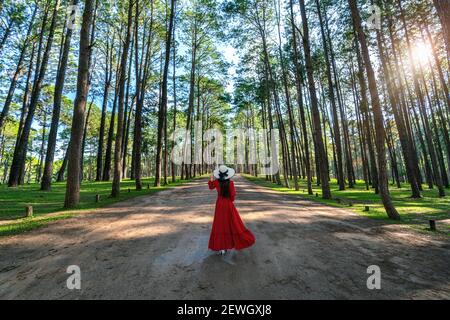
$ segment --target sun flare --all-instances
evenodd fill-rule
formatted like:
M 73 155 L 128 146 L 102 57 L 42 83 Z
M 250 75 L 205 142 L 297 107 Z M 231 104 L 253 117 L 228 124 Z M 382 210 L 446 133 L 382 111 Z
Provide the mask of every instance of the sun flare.
M 429 43 L 423 42 L 417 42 L 412 48 L 412 62 L 415 64 L 425 65 L 431 60 L 432 54 L 432 49 Z

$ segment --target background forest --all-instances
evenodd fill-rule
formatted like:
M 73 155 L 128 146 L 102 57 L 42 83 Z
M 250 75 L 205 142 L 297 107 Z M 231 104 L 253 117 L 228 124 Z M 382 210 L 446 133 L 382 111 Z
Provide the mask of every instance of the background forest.
M 445 0 L 374 0 L 370 1 L 346 0 L 123 0 L 116 1 L 40 0 L 36 1 L 0 0 L 0 192 L 5 194 L 18 186 L 32 184 L 33 190 L 52 191 L 52 184 L 65 182 L 65 208 L 78 207 L 83 185 L 112 181 L 108 186 L 112 197 L 119 197 L 121 181 L 125 179 L 139 191 L 146 177 L 156 187 L 205 174 L 212 168 L 206 165 L 174 165 L 170 158 L 173 143 L 171 134 L 175 128 L 193 129 L 195 121 L 202 121 L 204 131 L 210 128 L 234 128 L 279 129 L 281 145 L 278 157 L 281 169 L 277 175 L 258 178 L 259 168 L 255 165 L 238 166 L 239 171 L 253 176 L 256 182 L 270 181 L 280 186 L 329 200 L 347 190 L 357 190 L 350 198 L 365 204 L 367 193 L 375 196 L 391 219 L 400 219 L 396 196 L 411 200 L 428 198 L 430 204 L 445 212 L 449 205 L 445 198 L 450 189 L 450 106 L 449 83 L 450 33 L 450 2 Z M 378 12 L 379 7 L 381 28 L 370 28 L 366 26 Z

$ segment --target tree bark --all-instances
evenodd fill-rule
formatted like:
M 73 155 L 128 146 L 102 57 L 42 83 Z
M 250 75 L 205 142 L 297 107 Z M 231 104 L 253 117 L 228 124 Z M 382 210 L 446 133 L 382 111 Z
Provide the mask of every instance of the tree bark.
M 376 160 L 376 156 L 373 144 L 371 118 L 369 114 L 369 103 L 367 95 L 367 86 L 366 81 L 364 77 L 364 64 L 360 49 L 357 40 L 355 44 L 356 53 L 358 64 L 358 77 L 360 85 L 361 95 L 361 100 L 360 107 L 362 124 L 364 132 L 362 136 L 363 138 L 363 143 L 367 144 L 368 152 L 368 167 L 369 173 L 368 178 L 369 182 L 373 187 L 375 189 L 375 193 L 378 195 L 379 191 L 378 170 Z M 355 38 L 357 37 L 356 30 L 355 32 Z
M 71 208 L 75 207 L 79 204 L 80 190 L 80 166 L 82 143 L 84 128 L 86 105 L 89 87 L 89 62 L 92 48 L 91 47 L 90 34 L 93 21 L 94 3 L 95 0 L 86 0 L 83 16 L 83 20 L 80 33 L 79 63 L 78 68 L 77 91 L 74 106 L 71 135 L 68 153 L 68 170 L 66 192 L 64 208 Z
M 35 180 L 37 184 L 38 182 L 39 184 L 41 176 L 42 172 L 42 164 L 44 160 L 45 141 L 47 125 L 47 110 L 45 110 L 45 106 L 42 106 L 41 112 L 42 114 L 42 129 L 41 144 L 39 154 L 38 166 L 37 167 Z
M 84 179 L 84 158 L 86 142 L 87 134 L 88 130 L 88 126 L 92 109 L 93 103 L 93 99 L 89 104 L 85 118 L 85 122 L 84 127 L 82 141 L 81 153 L 80 164 L 80 184 Z
M 197 36 L 197 20 L 194 23 L 194 28 L 192 37 L 191 58 L 190 83 L 189 90 L 188 106 L 186 127 L 186 131 L 189 132 L 191 126 L 192 114 L 194 110 L 195 88 L 196 71 L 197 57 L 198 41 Z M 191 177 L 188 169 L 188 165 L 183 162 L 182 165 L 182 180 L 184 177 L 187 181 Z M 183 148 L 183 161 L 187 156 L 187 148 L 188 144 L 186 142 Z M 186 133 L 185 141 L 189 138 L 188 134 Z
M 321 6 L 319 0 L 315 0 L 319 18 L 319 22 L 320 26 L 325 59 L 326 65 L 326 72 L 328 84 L 328 90 L 329 98 L 331 105 L 333 121 L 333 129 L 337 160 L 337 178 L 340 191 L 345 190 L 345 180 L 343 166 L 341 134 L 340 132 L 339 121 L 333 82 L 331 70 L 331 65 L 330 61 L 328 44 L 323 21 L 322 15 L 322 11 Z
M 64 45 L 61 56 L 55 85 L 53 111 L 51 125 L 49 135 L 46 155 L 44 172 L 42 177 L 41 188 L 42 191 L 51 191 L 51 186 L 53 171 L 53 166 L 55 150 L 56 146 L 59 122 L 60 118 L 62 97 L 64 86 L 70 50 L 71 40 L 73 31 L 72 28 L 67 28 Z M 72 5 L 75 6 L 78 4 L 78 0 L 72 0 Z
M 445 99 L 447 107 L 447 109 L 450 115 L 450 95 L 448 86 L 445 79 L 441 62 L 438 56 L 437 49 L 434 43 L 428 27 L 426 24 L 424 28 L 425 29 L 427 36 L 428 40 L 431 45 L 432 52 L 433 56 L 438 72 L 440 83 L 444 91 Z M 431 64 L 430 67 L 431 69 Z
M 26 119 L 20 137 L 19 141 L 15 149 L 13 160 L 11 167 L 8 185 L 10 187 L 16 187 L 20 182 L 20 171 L 26 159 L 28 141 L 35 112 L 38 104 L 42 86 L 46 72 L 47 67 L 50 56 L 56 25 L 58 9 L 59 9 L 60 0 L 56 0 L 54 9 L 45 51 L 40 66 L 39 71 L 35 70 L 38 74 L 33 89 Z
M 325 199 L 331 199 L 331 192 L 329 182 L 328 165 L 328 161 L 323 140 L 319 109 L 313 71 L 313 63 L 311 54 L 309 30 L 305 4 L 305 0 L 299 0 L 303 26 L 303 42 L 305 57 L 305 61 L 309 87 L 311 103 L 311 109 L 313 120 L 314 134 L 317 147 L 316 154 L 320 173 L 322 190 L 322 197 Z
M 176 48 L 177 50 L 175 37 L 176 35 L 176 21 L 174 17 L 173 34 L 173 80 L 172 78 L 173 84 L 173 101 L 174 99 L 173 106 L 173 133 L 172 150 L 174 149 L 175 145 L 175 134 L 177 122 L 177 99 L 176 76 L 176 68 L 177 64 L 176 61 Z M 174 159 L 172 159 L 171 167 L 172 179 L 172 183 L 176 183 L 176 167 Z M 176 3 L 175 5 L 175 12 L 176 10 Z
M 170 15 L 168 23 L 168 30 L 166 34 L 165 63 L 164 68 L 163 80 L 162 85 L 162 95 L 161 104 L 164 108 L 164 112 L 162 122 L 162 128 L 161 132 L 164 140 L 164 150 L 161 148 L 160 152 L 163 153 L 160 157 L 156 162 L 163 161 L 163 184 L 168 185 L 168 116 L 168 76 L 171 58 L 172 44 L 174 25 L 176 3 L 175 0 L 170 0 Z M 167 23 L 168 1 L 165 2 L 166 22 L 166 30 L 167 28 Z M 158 124 L 159 127 L 159 121 Z
M 109 92 L 111 85 L 113 70 L 112 71 L 113 63 L 113 46 L 107 38 L 106 49 L 105 74 L 105 81 L 103 94 L 102 111 L 100 125 L 98 146 L 97 150 L 96 169 L 96 181 L 102 181 L 103 159 L 103 154 L 105 130 L 107 112 L 108 100 Z M 114 35 L 113 39 L 112 43 L 114 43 Z
M 424 96 L 419 83 L 418 78 L 419 74 L 414 63 L 411 63 L 412 74 L 414 89 L 418 99 L 419 110 L 422 116 L 423 123 L 425 132 L 425 139 L 427 143 L 429 153 L 434 176 L 439 192 L 439 197 L 445 197 L 445 192 L 443 184 L 442 177 L 439 167 L 435 148 L 433 142 L 429 119 L 426 111 L 425 102 Z M 413 62 L 413 56 L 411 44 L 404 14 L 404 11 L 400 0 L 398 0 L 398 3 L 400 11 L 400 17 L 405 34 L 406 42 L 407 44 L 409 61 Z
M 128 58 L 133 22 L 133 0 L 129 0 L 128 9 L 128 16 L 126 36 L 121 61 L 120 68 L 119 85 L 118 118 L 115 146 L 114 159 L 114 173 L 111 196 L 116 199 L 120 194 L 120 184 L 122 177 L 122 146 L 124 122 L 125 87 Z
M 418 179 L 415 173 L 413 159 L 410 155 L 415 151 L 411 149 L 412 147 L 412 143 L 409 139 L 404 121 L 399 108 L 399 104 L 398 89 L 391 76 L 392 72 L 389 68 L 382 42 L 381 33 L 378 29 L 377 34 L 377 42 L 382 68 L 390 102 L 395 122 L 397 127 L 404 160 L 405 160 L 406 171 L 409 183 L 411 184 L 412 198 L 420 198 L 421 196 Z
M 399 220 L 400 216 L 394 206 L 390 197 L 388 187 L 388 178 L 386 170 L 386 154 L 385 137 L 384 122 L 375 76 L 370 58 L 369 51 L 367 45 L 366 36 L 362 28 L 360 15 L 357 6 L 356 0 L 348 0 L 351 11 L 353 24 L 358 37 L 359 43 L 364 61 L 369 85 L 369 90 L 372 101 L 372 109 L 374 118 L 376 135 L 376 144 L 378 156 L 378 176 L 380 195 L 387 214 L 392 219 Z
M 305 110 L 305 105 L 303 99 L 302 86 L 303 72 L 300 63 L 300 57 L 297 40 L 297 36 L 296 27 L 294 23 L 293 0 L 290 0 L 290 14 L 291 20 L 292 34 L 294 58 L 295 72 L 296 85 L 297 97 L 297 101 L 299 108 L 301 128 L 303 140 L 304 156 L 305 169 L 306 173 L 308 195 L 313 195 L 312 182 L 312 175 L 310 159 L 310 143 L 308 137 L 307 125 L 306 121 Z
M 137 96 L 134 129 L 133 150 L 132 155 L 132 176 L 135 180 L 136 190 L 142 190 L 142 114 L 147 84 L 150 72 L 151 64 L 152 47 L 154 18 L 154 4 L 152 0 L 150 7 L 150 24 L 148 34 L 146 37 L 146 45 L 142 44 L 143 48 L 146 48 L 145 59 L 142 67 L 142 63 L 139 63 L 137 46 L 135 51 L 136 69 L 136 98 Z M 137 1 L 136 15 L 139 16 L 138 2 Z M 138 46 L 138 39 L 136 33 L 135 45 Z
M 291 156 L 286 160 L 290 159 L 292 174 L 294 182 L 294 187 L 297 192 L 299 188 L 297 165 L 295 149 L 295 122 L 293 113 L 290 93 L 289 91 L 288 76 L 286 68 L 282 51 L 282 47 L 281 28 L 280 29 L 281 20 L 280 22 L 281 8 L 280 1 L 278 0 L 277 21 L 278 38 L 279 42 L 278 47 L 279 56 L 282 72 L 282 78 L 283 86 L 285 94 L 285 99 L 287 108 L 289 123 L 290 140 Z

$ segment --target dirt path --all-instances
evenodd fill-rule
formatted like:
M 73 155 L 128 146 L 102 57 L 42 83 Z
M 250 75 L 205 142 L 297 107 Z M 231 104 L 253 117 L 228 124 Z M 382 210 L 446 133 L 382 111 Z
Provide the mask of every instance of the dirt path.
M 130 200 L 96 212 L 68 220 L 59 221 L 24 235 L 0 239 L 0 299 L 45 299 L 106 299 L 110 298 L 163 299 L 323 299 L 450 298 L 450 241 L 434 239 L 363 217 L 341 209 L 331 208 L 265 189 L 238 178 L 237 182 L 238 194 L 237 206 L 246 224 L 255 234 L 257 242 L 253 248 L 240 252 L 232 252 L 223 258 L 207 250 L 207 246 L 213 214 L 215 195 L 207 189 L 206 181 L 197 181 L 178 188 Z M 367 290 L 367 267 L 378 264 L 382 272 L 381 290 Z M 81 269 L 81 290 L 68 290 L 66 285 L 68 265 L 78 265 Z

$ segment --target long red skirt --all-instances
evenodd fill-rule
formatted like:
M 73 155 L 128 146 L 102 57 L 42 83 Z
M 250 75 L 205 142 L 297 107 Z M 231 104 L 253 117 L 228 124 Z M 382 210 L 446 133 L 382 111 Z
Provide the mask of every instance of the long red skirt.
M 250 247 L 255 243 L 255 238 L 251 231 L 247 229 L 242 221 L 238 212 L 233 203 L 236 192 L 235 191 L 234 184 L 231 180 L 230 189 L 230 198 L 224 198 L 219 196 L 216 203 L 215 215 L 209 242 L 209 249 L 216 251 L 233 249 L 240 250 Z M 219 183 L 215 181 L 209 183 L 210 189 L 217 188 L 219 192 Z

